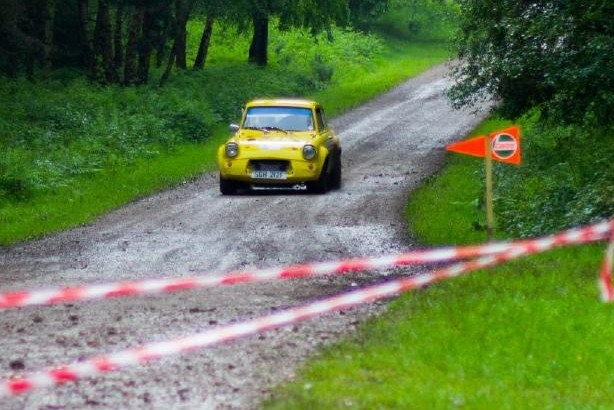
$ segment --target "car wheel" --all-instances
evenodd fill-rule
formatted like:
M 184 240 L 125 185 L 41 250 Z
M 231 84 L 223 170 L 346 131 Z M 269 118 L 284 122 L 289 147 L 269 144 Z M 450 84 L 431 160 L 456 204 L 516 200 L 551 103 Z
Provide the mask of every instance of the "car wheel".
M 331 177 L 328 165 L 328 157 L 325 162 L 318 180 L 311 184 L 311 190 L 316 193 L 324 194 L 324 193 L 328 192 L 330 184 Z
M 221 195 L 232 195 L 236 193 L 238 186 L 238 185 L 235 181 L 224 178 L 220 175 L 219 183 Z
M 331 187 L 334 189 L 340 189 L 342 182 L 342 177 L 341 154 L 341 149 L 339 149 L 338 153 L 336 153 L 333 166 L 331 178 Z

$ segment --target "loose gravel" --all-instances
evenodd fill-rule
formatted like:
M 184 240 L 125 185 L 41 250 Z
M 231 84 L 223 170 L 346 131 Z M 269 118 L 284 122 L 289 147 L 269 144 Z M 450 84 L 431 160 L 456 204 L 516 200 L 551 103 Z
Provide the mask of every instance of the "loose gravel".
M 322 196 L 289 192 L 220 196 L 216 174 L 208 174 L 173 189 L 137 201 L 107 215 L 90 224 L 37 241 L 0 249 L 0 287 L 3 291 L 166 276 L 184 276 L 207 273 L 218 274 L 230 270 L 398 252 L 413 246 L 402 217 L 406 199 L 413 189 L 442 166 L 445 145 L 471 131 L 486 115 L 451 110 L 443 93 L 449 85 L 446 65 L 439 66 L 330 122 L 343 143 L 343 188 Z M 219 325 L 253 317 L 337 293 L 345 289 L 379 281 L 392 272 L 372 273 L 227 287 L 149 297 L 126 298 L 90 303 L 78 303 L 0 312 L 0 377 L 6 377 L 147 343 L 191 334 Z M 386 304 L 381 302 L 334 313 L 250 338 L 38 392 L 0 402 L 0 409 L 253 409 L 267 396 L 274 385 L 293 377 L 297 369 L 321 347 L 343 337 L 351 337 L 353 330 L 367 318 L 385 311 Z

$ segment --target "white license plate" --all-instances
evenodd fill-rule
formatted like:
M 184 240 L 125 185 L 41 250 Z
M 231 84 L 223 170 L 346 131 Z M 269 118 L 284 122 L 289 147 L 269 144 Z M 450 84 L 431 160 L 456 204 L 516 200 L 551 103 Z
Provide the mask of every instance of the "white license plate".
M 257 171 L 252 171 L 251 176 L 254 179 L 259 179 L 280 180 L 286 180 L 287 178 L 287 173 L 283 171 L 265 171 L 259 170 Z

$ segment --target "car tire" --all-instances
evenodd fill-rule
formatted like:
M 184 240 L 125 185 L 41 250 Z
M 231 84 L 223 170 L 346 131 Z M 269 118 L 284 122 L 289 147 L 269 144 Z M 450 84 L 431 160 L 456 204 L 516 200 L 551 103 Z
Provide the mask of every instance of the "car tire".
M 335 155 L 331 177 L 331 189 L 340 189 L 342 184 L 342 177 L 341 154 L 341 148 Z
M 329 163 L 328 158 L 325 161 L 325 162 L 320 175 L 317 181 L 313 182 L 311 185 L 311 191 L 315 193 L 321 194 L 325 194 L 329 190 L 331 179 L 331 175 L 329 169 Z
M 222 195 L 231 195 L 235 194 L 238 188 L 238 185 L 235 181 L 224 178 L 220 175 L 219 183 L 220 191 Z

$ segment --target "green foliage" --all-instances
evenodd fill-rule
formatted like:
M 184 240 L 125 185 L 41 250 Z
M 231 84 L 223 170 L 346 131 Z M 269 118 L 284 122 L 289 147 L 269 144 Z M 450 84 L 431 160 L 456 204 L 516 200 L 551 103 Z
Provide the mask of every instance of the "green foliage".
M 414 76 L 434 65 L 445 61 L 449 57 L 448 42 L 419 42 L 415 43 L 388 39 L 388 46 L 383 56 L 367 66 L 344 70 L 336 69 L 337 75 L 333 76 L 332 87 L 324 90 L 318 90 L 310 94 L 315 99 L 321 102 L 327 109 L 329 116 L 338 114 L 349 108 L 353 107 L 368 99 L 373 98 L 382 92 L 391 88 L 409 76 Z
M 38 191 L 26 201 L 14 201 L 0 202 L 0 244 L 8 244 L 20 240 L 31 238 L 90 221 L 95 217 L 143 195 L 186 181 L 213 167 L 212 159 L 221 135 L 217 130 L 217 137 L 204 144 L 180 144 L 171 153 L 163 151 L 158 155 L 135 159 L 130 166 L 118 166 L 101 170 L 93 175 L 78 175 L 57 186 L 52 190 Z
M 568 125 L 554 125 L 538 120 L 536 116 L 525 117 L 519 122 L 522 129 L 522 163 L 518 166 L 494 162 L 494 204 L 497 230 L 499 234 L 520 237 L 536 236 L 554 232 L 570 227 L 612 217 L 614 212 L 614 147 L 609 141 L 612 131 Z M 463 226 L 463 237 L 485 240 L 484 225 L 484 176 L 483 161 L 456 155 L 451 160 L 452 166 L 445 170 L 433 181 L 418 190 L 419 195 L 431 198 L 432 202 L 441 201 L 441 192 L 445 192 L 448 200 L 439 204 L 448 210 L 450 228 L 439 232 L 433 227 L 430 219 L 419 219 L 413 222 L 412 229 L 421 236 L 435 237 L 440 244 L 448 237 L 453 226 Z M 510 126 L 510 121 L 491 119 L 474 132 L 483 135 Z M 480 185 L 465 186 L 467 179 L 457 179 L 458 172 L 473 176 Z M 460 198 L 465 196 L 471 192 L 469 201 L 463 202 Z M 419 211 L 410 207 L 409 213 L 415 214 Z M 465 212 L 453 212 L 455 208 L 463 209 Z M 456 221 L 453 216 L 463 218 Z M 435 225 L 444 225 L 441 221 Z
M 614 26 L 610 23 L 614 10 L 614 3 L 605 0 L 586 3 L 578 1 L 519 2 L 515 1 L 461 0 L 461 27 L 456 42 L 457 55 L 464 61 L 455 68 L 456 85 L 451 88 L 450 95 L 456 106 L 470 105 L 491 97 L 499 101 L 498 112 L 509 119 L 524 115 L 523 164 L 518 168 L 500 165 L 496 167 L 495 204 L 503 228 L 514 235 L 527 236 L 550 232 L 569 226 L 589 222 L 614 215 L 613 184 L 614 170 L 612 166 L 614 155 L 611 142 L 614 106 L 614 78 L 611 74 L 614 54 Z
M 554 125 L 535 122 L 529 118 L 525 123 L 523 138 L 523 163 L 518 167 L 500 165 L 496 167 L 495 180 L 495 208 L 499 216 L 499 225 L 514 236 L 529 236 L 557 231 L 565 227 L 583 224 L 614 216 L 614 147 L 610 141 L 614 130 L 600 129 L 589 129 L 576 126 Z
M 456 2 L 451 0 L 390 0 L 387 12 L 372 19 L 370 25 L 377 31 L 393 37 L 427 40 L 451 38 L 454 31 L 457 27 L 458 6 Z
M 115 87 L 103 88 L 94 87 L 81 80 L 71 80 L 67 83 L 51 82 L 44 86 L 36 85 L 23 81 L 3 83 L 0 87 L 0 94 L 5 96 L 0 112 L 4 124 L 3 137 L 0 141 L 0 149 L 8 154 L 2 156 L 2 189 L 4 196 L 14 200 L 25 200 L 35 193 L 52 191 L 62 185 L 70 184 L 75 177 L 95 174 L 104 169 L 113 169 L 130 165 L 138 158 L 156 156 L 160 149 L 173 149 L 177 144 L 207 140 L 218 117 L 203 99 L 194 98 L 193 91 L 170 87 L 162 90 L 146 87 L 140 89 Z
M 501 102 L 500 110 L 507 118 L 516 118 L 537 106 L 541 108 L 545 117 L 558 122 L 607 126 L 612 123 L 614 108 L 614 77 L 612 73 L 614 49 L 614 26 L 611 21 L 614 10 L 614 4 L 609 0 L 585 2 L 579 0 L 567 1 L 520 2 L 513 0 L 460 0 L 460 28 L 456 40 L 457 54 L 462 63 L 456 66 L 455 75 L 457 83 L 449 93 L 456 106 L 471 105 L 491 97 Z
M 485 228 L 484 189 L 484 162 L 478 158 L 456 154 L 451 154 L 447 166 L 439 173 L 428 180 L 411 195 L 417 199 L 408 202 L 406 214 L 411 231 L 425 243 L 431 245 L 474 243 L 484 242 L 487 238 Z M 482 123 L 472 132 L 471 136 L 485 135 L 496 130 L 510 126 L 509 121 L 494 118 Z M 424 213 L 426 204 L 436 207 L 438 215 L 445 216 L 442 218 L 435 217 L 421 218 L 413 217 Z M 495 229 L 495 234 L 501 238 L 502 233 Z M 495 186 L 500 182 L 496 179 Z M 495 210 L 500 211 L 496 206 Z
M 298 74 L 301 78 L 301 83 L 308 89 L 312 90 L 325 88 L 330 82 L 339 83 L 356 76 L 366 74 L 381 59 L 384 48 L 382 40 L 374 35 L 360 33 L 350 29 L 342 29 L 334 27 L 327 32 L 314 36 L 304 30 L 295 30 L 288 32 L 280 32 L 271 37 L 271 45 L 275 53 L 270 60 L 272 65 Z
M 348 0 L 304 0 L 284 1 L 280 1 L 279 14 L 280 23 L 282 28 L 293 27 L 300 27 L 308 29 L 315 34 L 334 25 L 344 26 L 348 21 L 349 13 Z
M 389 6 L 390 0 L 349 0 L 348 4 L 350 13 L 350 17 L 353 25 L 361 29 L 367 29 L 371 28 L 373 21 L 386 12 Z
M 274 18 L 278 19 L 283 30 L 295 28 L 304 28 L 316 33 L 331 25 L 338 24 L 342 25 L 347 22 L 349 12 L 347 0 L 295 0 L 291 1 L 285 0 L 236 0 L 225 3 L 219 10 L 222 16 L 238 22 L 243 26 L 247 26 L 249 21 L 255 16 Z
M 37 184 L 36 174 L 28 171 L 24 157 L 25 153 L 21 150 L 9 148 L 0 152 L 0 206 L 4 199 L 15 200 L 25 200 L 31 197 L 36 188 Z
M 245 55 L 246 51 L 249 47 L 249 38 L 242 33 L 239 29 L 233 25 L 226 24 L 217 20 L 214 24 L 212 37 L 205 67 L 219 63 L 229 63 L 231 62 L 242 63 L 246 60 Z M 190 66 L 192 66 L 197 53 L 197 46 L 200 41 L 205 24 L 205 21 L 201 19 L 191 19 L 187 25 L 187 42 L 189 47 L 187 51 L 187 59 Z
M 320 83 L 325 84 L 330 82 L 332 78 L 334 71 L 334 67 L 330 64 L 325 63 L 322 58 L 320 54 L 315 54 L 312 64 L 313 71 L 315 75 L 315 79 Z

